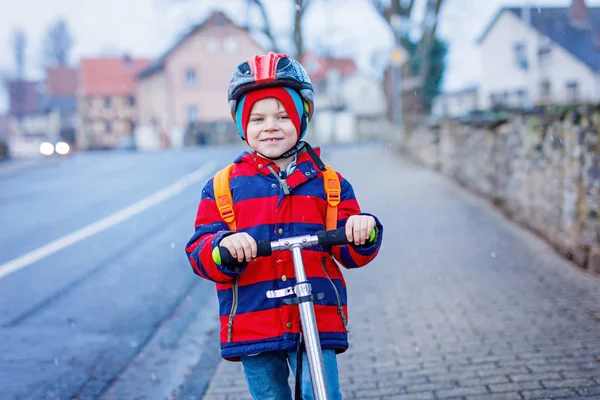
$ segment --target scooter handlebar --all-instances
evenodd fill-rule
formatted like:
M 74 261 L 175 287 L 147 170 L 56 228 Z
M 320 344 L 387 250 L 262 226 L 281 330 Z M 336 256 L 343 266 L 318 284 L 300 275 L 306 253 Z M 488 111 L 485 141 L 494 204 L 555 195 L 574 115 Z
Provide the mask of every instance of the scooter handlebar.
M 222 265 L 235 267 L 236 265 L 240 264 L 237 259 L 233 257 L 227 248 L 221 246 L 217 246 L 213 251 L 212 255 L 215 262 Z M 270 241 L 266 240 L 257 241 L 257 257 L 268 256 L 272 254 L 272 250 L 271 246 Z
M 318 244 L 325 247 L 329 247 L 339 245 L 344 245 L 349 243 L 348 239 L 347 239 L 345 231 L 345 227 L 341 227 L 334 230 L 315 232 L 318 239 Z
M 334 230 L 316 232 L 315 235 L 317 238 L 317 244 L 324 247 L 328 247 L 340 245 L 345 245 L 349 243 L 345 231 L 345 227 L 341 227 Z M 213 250 L 212 256 L 214 261 L 218 264 L 233 267 L 240 266 L 240 264 L 230 253 L 225 247 L 219 246 Z M 271 242 L 267 240 L 257 241 L 257 257 L 268 256 L 272 254 Z M 375 230 L 372 231 L 369 241 L 374 241 Z

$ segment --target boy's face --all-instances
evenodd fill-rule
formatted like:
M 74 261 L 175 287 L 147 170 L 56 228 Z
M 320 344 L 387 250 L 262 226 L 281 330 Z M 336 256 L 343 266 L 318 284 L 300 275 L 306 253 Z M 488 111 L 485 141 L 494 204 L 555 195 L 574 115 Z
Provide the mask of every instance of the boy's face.
M 253 150 L 269 158 L 274 158 L 278 157 L 293 147 L 297 141 L 297 131 L 287 112 L 281 103 L 274 98 L 266 98 L 258 101 L 254 104 L 250 112 L 249 120 L 247 125 L 246 134 L 248 143 Z

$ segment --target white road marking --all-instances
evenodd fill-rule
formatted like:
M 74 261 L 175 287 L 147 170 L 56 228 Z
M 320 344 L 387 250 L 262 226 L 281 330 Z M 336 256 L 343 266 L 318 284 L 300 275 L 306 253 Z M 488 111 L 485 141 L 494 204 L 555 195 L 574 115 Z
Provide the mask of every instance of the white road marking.
M 79 242 L 118 224 L 164 201 L 178 194 L 191 185 L 195 184 L 206 176 L 217 164 L 213 159 L 197 170 L 185 176 L 171 185 L 111 215 L 82 228 L 28 253 L 12 260 L 0 266 L 0 279 L 10 274 L 28 266 L 63 249 Z

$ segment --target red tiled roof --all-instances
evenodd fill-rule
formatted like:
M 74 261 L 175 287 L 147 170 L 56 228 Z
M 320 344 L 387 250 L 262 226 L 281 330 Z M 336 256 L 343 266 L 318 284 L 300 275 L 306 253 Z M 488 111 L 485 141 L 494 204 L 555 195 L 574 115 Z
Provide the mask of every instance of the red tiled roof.
M 77 87 L 77 70 L 63 66 L 57 66 L 59 67 L 48 68 L 46 71 L 46 88 L 48 96 L 75 96 Z
M 339 70 L 342 77 L 345 77 L 350 75 L 357 71 L 357 66 L 353 59 L 347 58 L 342 58 L 322 57 L 310 52 L 306 52 L 302 60 L 302 64 L 306 68 L 311 80 L 316 81 L 326 78 L 328 70 L 335 69 Z
M 80 82 L 83 95 L 134 95 L 136 86 L 136 74 L 149 65 L 150 60 L 146 59 L 130 59 L 130 63 L 126 62 L 125 58 L 120 57 L 116 58 L 108 58 L 82 59 L 80 69 Z

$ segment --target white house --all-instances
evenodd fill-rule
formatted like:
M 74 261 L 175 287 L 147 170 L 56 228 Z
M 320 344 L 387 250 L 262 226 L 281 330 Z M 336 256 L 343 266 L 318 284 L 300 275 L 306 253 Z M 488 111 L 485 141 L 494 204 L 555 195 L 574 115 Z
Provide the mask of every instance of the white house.
M 385 94 L 380 83 L 359 71 L 354 60 L 349 58 L 343 58 L 323 57 L 311 52 L 306 52 L 303 59 L 303 63 L 315 89 L 315 102 L 318 111 L 309 126 L 308 137 L 318 143 L 343 142 L 352 142 L 360 140 L 378 138 L 386 133 L 386 103 Z
M 482 76 L 479 89 L 480 108 L 487 109 L 495 105 L 504 105 L 516 107 L 528 107 L 546 103 L 563 104 L 573 102 L 600 102 L 600 7 L 587 7 L 584 0 L 572 0 L 570 7 L 505 7 L 500 9 L 478 40 L 481 58 Z
M 432 104 L 431 116 L 443 118 L 446 117 L 454 118 L 459 117 L 479 108 L 479 104 L 478 87 L 470 87 L 456 91 L 443 93 L 435 97 Z

